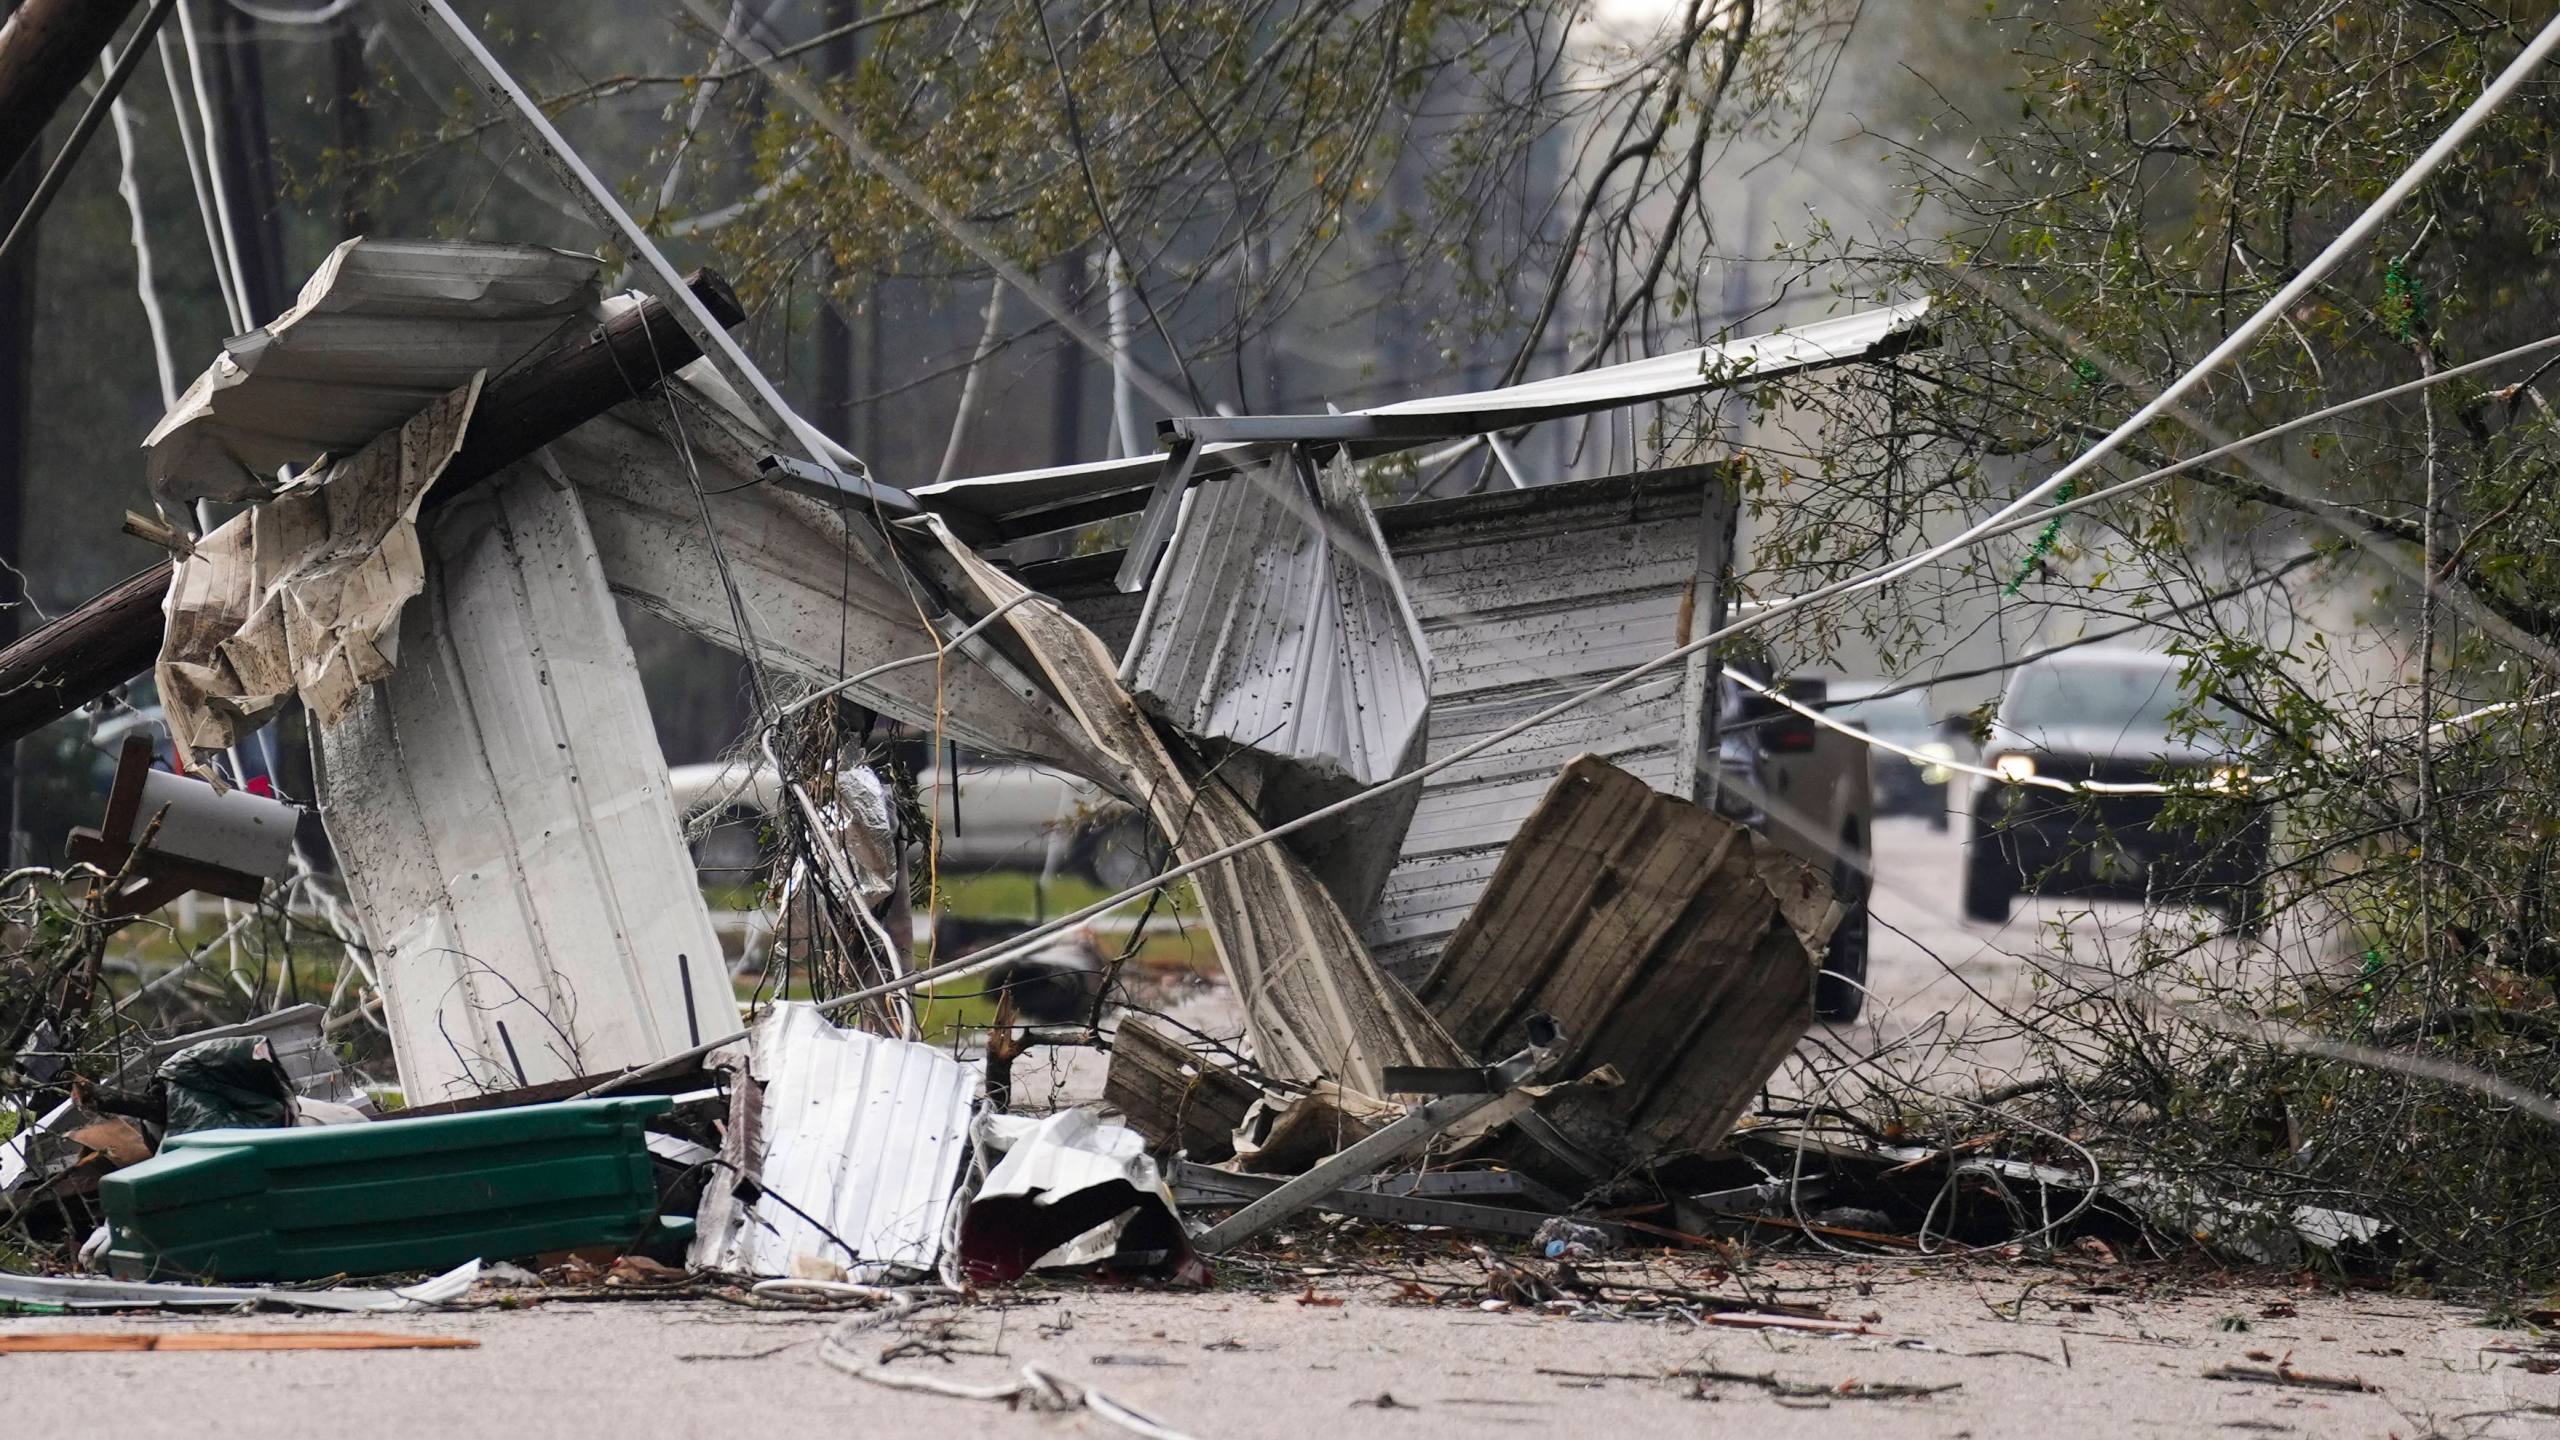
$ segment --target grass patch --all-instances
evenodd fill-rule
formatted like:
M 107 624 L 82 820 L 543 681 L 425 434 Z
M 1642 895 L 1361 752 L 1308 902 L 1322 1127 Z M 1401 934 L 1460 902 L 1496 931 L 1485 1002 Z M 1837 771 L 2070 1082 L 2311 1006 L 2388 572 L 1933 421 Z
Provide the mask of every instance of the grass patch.
M 1115 893 L 1086 877 L 1063 875 L 1043 881 L 1034 872 L 990 871 L 967 874 L 945 873 L 939 876 L 935 899 L 940 912 L 962 918 L 1031 920 L 1070 913 Z M 1154 912 L 1158 925 L 1171 918 L 1195 919 L 1200 913 L 1196 894 L 1187 880 L 1172 887 Z M 1146 910 L 1147 897 L 1139 897 L 1108 913 L 1133 917 Z

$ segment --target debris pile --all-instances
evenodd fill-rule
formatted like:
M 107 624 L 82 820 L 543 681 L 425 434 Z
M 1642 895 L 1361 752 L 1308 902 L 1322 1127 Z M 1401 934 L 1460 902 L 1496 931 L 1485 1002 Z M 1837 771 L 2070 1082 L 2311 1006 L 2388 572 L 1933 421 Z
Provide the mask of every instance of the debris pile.
M 1202 1275 L 1208 1257 L 1310 1208 L 1521 1235 L 1654 1156 L 1712 1149 L 1803 1026 L 1834 906 L 1823 874 L 1695 802 L 1709 708 L 1688 675 L 1629 760 L 1670 788 L 1591 755 L 1471 816 L 1467 846 L 1483 859 L 1431 964 L 1399 979 L 1372 957 L 1368 936 L 1421 954 L 1395 876 L 1448 863 L 1446 838 L 1413 835 L 1449 792 L 1413 782 L 1446 737 L 1478 735 L 1504 711 L 1464 636 L 1442 657 L 1350 461 L 1485 419 L 1401 423 L 1178 435 L 1108 596 L 1144 596 L 1132 622 L 1081 622 L 1105 596 L 1040 594 L 972 543 L 1045 525 L 1020 499 L 1103 501 L 1128 490 L 1125 464 L 895 493 L 834 449 L 797 461 L 745 378 L 705 364 L 684 315 L 726 294 L 706 275 L 677 303 L 601 295 L 593 258 L 528 247 L 352 240 L 282 316 L 232 344 L 151 436 L 153 488 L 166 502 L 245 501 L 228 524 L 173 546 L 158 677 L 177 775 L 138 736 L 87 864 L 143 883 L 101 892 L 101 917 L 137 913 L 178 886 L 251 900 L 295 851 L 292 808 L 225 789 L 224 756 L 293 700 L 311 717 L 323 815 L 363 938 L 363 988 L 390 1039 L 401 1108 L 352 1126 L 306 1128 L 351 1087 L 280 1063 L 281 1016 L 254 1033 L 201 1036 L 109 1114 L 83 1081 L 12 1140 L 12 1198 L 80 1175 L 105 1224 L 94 1251 L 118 1275 L 229 1282 L 427 1269 L 597 1245 L 681 1255 L 697 1271 L 856 1285 L 946 1273 L 989 1285 L 1052 1264 Z M 1008 1116 L 972 1060 L 923 1041 L 906 995 L 947 972 L 1037 969 L 1045 932 L 920 971 L 906 901 L 911 804 L 803 721 L 843 708 L 1083 775 L 1139 808 L 1195 883 L 1218 962 L 1242 1002 L 1243 1049 L 1212 1056 L 1137 1018 L 1087 1030 L 1112 1051 L 1103 1112 Z M 776 701 L 757 744 L 794 845 L 775 865 L 780 902 L 819 901 L 790 943 L 824 1003 L 764 1003 L 745 1031 L 611 598 L 619 594 L 737 649 L 802 698 Z M 1618 504 L 1623 481 L 1393 523 L 1400 534 L 1469 534 L 1478 578 L 1531 594 L 1551 577 L 1538 542 Z M 1701 469 L 1644 482 L 1683 538 L 1608 593 L 1645 595 L 1664 625 L 1720 592 L 1723 477 Z M 1913 316 L 1892 310 L 1781 346 L 1795 366 L 1850 360 L 1895 343 Z M 95 997 L 60 995 L 52 1035 L 93 1015 Z M 186 785 L 259 814 L 192 810 Z M 326 1238 L 300 1232 L 314 1206 L 337 1215 Z M 1564 410 L 1625 402 L 1601 384 Z M 1195 1232 L 1185 1210 L 1239 1212 Z
M 1938 1156 L 1860 1178 L 1883 1152 L 1779 1156 L 1739 1123 L 1812 1020 L 1834 933 L 1854 910 L 1822 834 L 1722 793 L 1724 684 L 1704 651 L 1652 674 L 1627 669 L 1722 623 L 1737 502 L 1715 465 L 1376 510 L 1354 463 L 1405 448 L 1891 354 L 1920 337 L 1918 304 L 1531 385 L 1351 414 L 1170 420 L 1165 455 L 898 490 L 795 417 L 722 329 L 740 313 L 717 276 L 609 297 L 597 257 L 521 246 L 358 239 L 339 247 L 286 312 L 230 344 L 149 437 L 155 495 L 243 507 L 202 536 L 135 517 L 171 554 L 143 607 L 121 589 L 0 654 L 0 676 L 42 667 L 99 633 L 155 640 L 168 763 L 138 734 L 75 871 L 12 881 L 87 890 L 3 1020 L 17 1115 L 0 1156 L 0 1205 L 42 1220 L 62 1259 L 114 1276 L 8 1279 L 0 1304 L 65 1308 L 279 1304 L 371 1312 L 453 1301 L 482 1264 L 536 1263 L 566 1282 L 674 1295 L 721 1283 L 765 1304 L 880 1303 L 912 1315 L 920 1284 L 959 1294 L 1060 1270 L 1196 1285 L 1319 1214 L 1404 1235 L 1487 1237 L 1522 1255 L 1465 1247 L 1487 1305 L 1634 1304 L 1607 1257 L 1640 1242 L 1715 1247 L 1777 1227 L 1891 1244 L 1893 1184 Z M 913 910 L 936 853 L 937 804 L 864 747 L 879 726 L 1076 776 L 1153 827 L 1162 876 L 939 964 Z M 114 929 L 190 890 L 249 904 L 312 870 L 297 809 L 241 787 L 236 750 L 297 703 L 314 741 L 319 813 L 353 913 L 330 920 L 348 961 L 330 1001 L 131 1044 L 100 962 Z M 699 880 L 616 600 L 640 606 L 745 657 L 758 707 L 746 786 L 772 818 L 773 991 L 745 1004 Z M 1240 1012 L 1240 1041 L 1210 1044 L 1119 1003 L 1120 963 L 1071 926 L 1187 879 Z M 1968 1154 L 1917 1228 L 1966 1226 L 1981 1191 L 2027 1216 L 2072 1176 Z M 1025 1047 L 1107 1049 L 1100 1101 L 1031 1114 L 1011 1078 Z M 998 976 L 1005 998 L 981 1036 L 929 1038 L 916 996 L 967 975 Z M 352 1015 L 387 1035 L 396 1084 L 356 1084 L 329 1038 Z M 1022 541 L 1128 517 L 1124 551 L 1058 563 Z M 1108 1397 L 1034 1372 L 1007 1396 L 1110 1413 Z M 284 1291 L 262 1284 L 423 1273 L 424 1285 Z M 677 278 L 598 186 L 590 188 L 664 282 Z M 1746 1306 L 1733 1323 L 1840 1325 Z M 530 108 L 534 140 L 572 160 Z

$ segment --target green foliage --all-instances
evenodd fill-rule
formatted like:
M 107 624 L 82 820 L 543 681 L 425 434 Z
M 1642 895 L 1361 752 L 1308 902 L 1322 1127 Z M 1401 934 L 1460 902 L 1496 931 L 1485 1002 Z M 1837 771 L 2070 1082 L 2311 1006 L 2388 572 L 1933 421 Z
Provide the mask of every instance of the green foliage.
M 2548 705 L 2560 628 L 2560 457 L 2541 374 L 2532 363 L 2359 412 L 2044 527 L 2018 579 L 1983 551 L 1797 627 L 1799 654 L 1864 634 L 1893 662 L 1925 660 L 1952 617 L 1990 609 L 2019 628 L 2067 638 L 2147 617 L 2186 663 L 2184 728 L 2250 759 L 2247 794 L 2182 794 L 2170 814 L 2210 835 L 2259 803 L 2280 817 L 2265 943 L 2233 946 L 2173 914 L 2154 915 L 2132 954 L 2057 955 L 2030 1032 L 2067 1076 L 2054 1127 L 2106 1138 L 2116 1158 L 2282 1214 L 2308 1203 L 2382 1217 L 2397 1229 L 2410 1273 L 2480 1284 L 2545 1284 L 2560 1271 L 2560 1149 L 2547 1122 L 2482 1096 L 2485 1083 L 2560 1094 L 2560 926 L 2547 879 L 2560 844 L 2560 743 Z M 1846 292 L 1887 287 L 1931 292 L 1940 345 L 1930 354 L 1794 398 L 1803 454 L 1760 458 L 1760 556 L 1797 592 L 1978 518 L 2073 456 L 2210 350 L 2440 135 L 2556 7 L 2213 0 L 2069 1 L 2000 9 L 1981 22 L 2015 57 L 1996 103 L 1979 84 L 1928 91 L 1935 142 L 1903 146 L 1922 239 L 1874 245 L 1806 244 L 1806 273 Z M 2560 331 L 2560 290 L 2545 217 L 2560 208 L 2560 94 L 2529 85 L 2354 258 L 2090 483 L 2109 483 L 2263 427 Z M 2349 1044 L 2453 1065 L 2459 1083 L 2348 1064 L 2304 1046 Z

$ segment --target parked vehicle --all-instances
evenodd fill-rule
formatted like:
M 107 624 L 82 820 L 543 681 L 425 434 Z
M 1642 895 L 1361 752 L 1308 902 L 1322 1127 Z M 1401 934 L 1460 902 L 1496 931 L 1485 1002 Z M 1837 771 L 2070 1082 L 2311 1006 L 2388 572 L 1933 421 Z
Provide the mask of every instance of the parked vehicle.
M 965 758 L 946 785 L 942 766 L 928 766 L 918 775 L 917 792 L 935 797 L 940 840 L 939 863 L 946 872 L 1013 871 L 1078 874 L 1116 888 L 1149 875 L 1145 827 L 1136 815 L 1089 781 L 1036 765 Z M 771 771 L 738 763 L 708 762 L 671 767 L 670 782 L 679 813 L 690 829 L 706 812 L 716 817 L 696 841 L 696 862 L 707 875 L 741 878 L 761 861 L 757 831 L 781 800 Z
M 2005 921 L 2017 894 L 2059 894 L 2211 904 L 2223 910 L 2234 929 L 2253 932 L 2261 924 L 2262 885 L 2272 821 L 2262 803 L 2241 824 L 2207 834 L 2167 818 L 2168 796 L 2072 792 L 1983 778 L 1972 788 L 1963 897 L 1964 913 L 1977 920 Z M 1991 768 L 2011 782 L 2037 777 L 2106 783 L 2191 782 L 2222 790 L 2243 782 L 2247 760 L 2213 738 L 2220 707 L 2203 703 L 2200 734 L 2175 725 L 2187 700 L 2179 686 L 2180 660 L 2163 654 L 2119 649 L 2068 651 L 2033 662 L 2013 673 L 1998 708 L 1985 754 Z
M 1930 758 L 1921 761 L 1879 746 L 1867 747 L 1875 810 L 1878 816 L 1910 815 L 1925 818 L 1936 831 L 1949 829 L 1950 763 L 1958 754 L 1930 713 L 1924 687 L 1878 695 L 1889 687 L 1886 681 L 1841 681 L 1830 686 L 1828 713 L 1841 722 Z
M 1716 807 L 1832 877 L 1834 893 L 1846 907 L 1827 948 L 1813 1006 L 1818 1018 L 1835 1023 L 1853 1022 L 1862 1013 L 1868 972 L 1874 795 L 1864 741 L 1818 724 L 1808 716 L 1726 679 L 1722 681 Z M 1829 696 L 1826 680 L 1798 675 L 1776 685 L 1781 695 L 1818 710 Z

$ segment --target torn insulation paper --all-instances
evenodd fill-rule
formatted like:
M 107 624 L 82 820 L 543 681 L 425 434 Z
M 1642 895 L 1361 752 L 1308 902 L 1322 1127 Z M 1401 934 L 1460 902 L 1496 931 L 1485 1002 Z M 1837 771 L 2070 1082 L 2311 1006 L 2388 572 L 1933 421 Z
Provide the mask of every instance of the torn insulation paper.
M 297 693 L 324 727 L 344 713 L 360 687 L 390 675 L 397 659 L 397 636 L 402 609 L 424 586 L 424 567 L 416 521 L 425 494 L 457 452 L 481 387 L 477 376 L 351 455 L 323 466 L 205 536 L 191 554 L 177 559 L 166 609 L 167 628 L 155 675 L 173 740 L 190 763 L 197 765 L 260 726 Z

